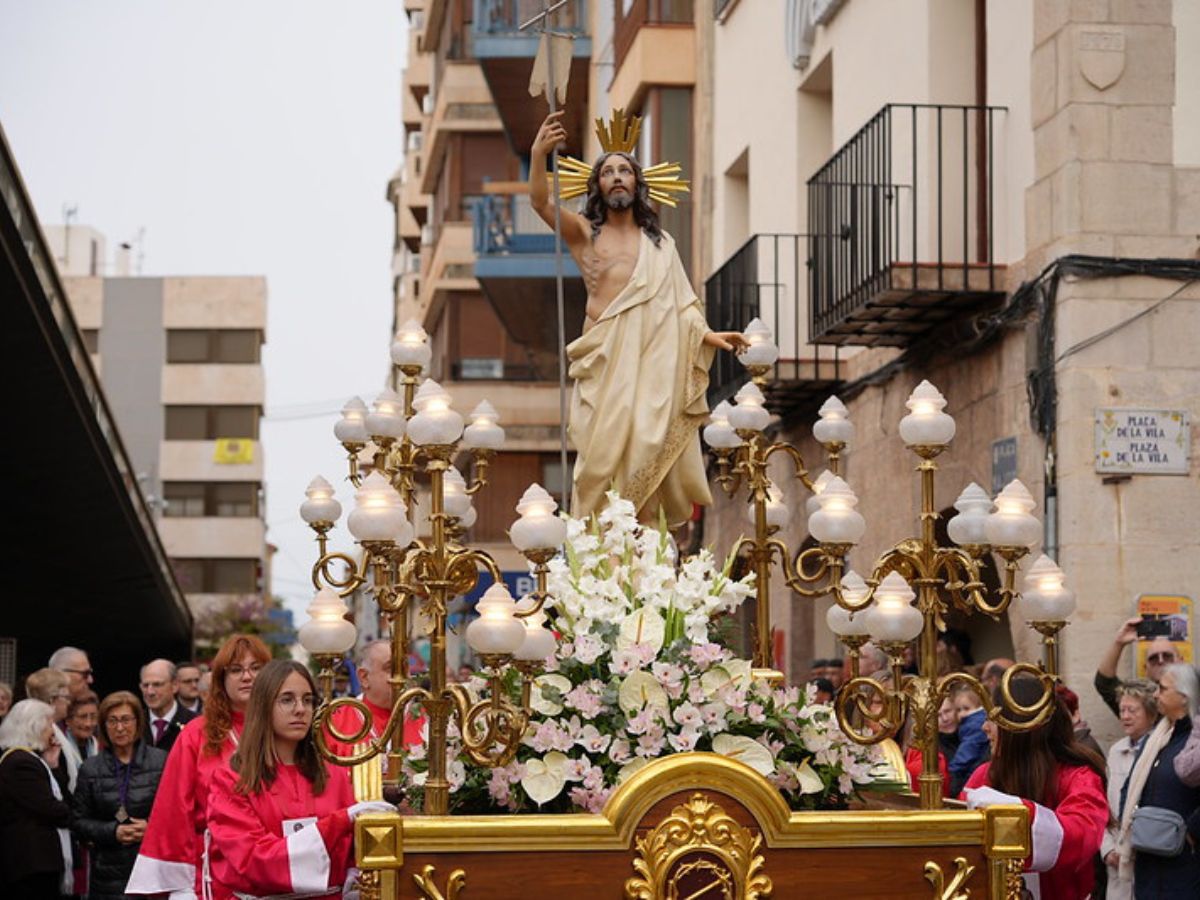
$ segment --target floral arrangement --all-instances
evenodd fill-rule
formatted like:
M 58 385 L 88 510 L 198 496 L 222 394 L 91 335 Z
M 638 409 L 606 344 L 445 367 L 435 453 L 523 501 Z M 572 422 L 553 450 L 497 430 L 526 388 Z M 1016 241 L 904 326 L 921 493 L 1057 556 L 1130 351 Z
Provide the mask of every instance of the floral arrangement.
M 877 749 L 854 744 L 842 734 L 831 706 L 816 703 L 811 689 L 775 688 L 751 675 L 750 661 L 738 658 L 720 642 L 718 623 L 754 592 L 753 575 L 737 580 L 730 577 L 732 557 L 721 566 L 707 549 L 677 565 L 675 549 L 662 523 L 657 530 L 639 525 L 632 504 L 610 492 L 606 509 L 589 520 L 569 519 L 565 553 L 550 563 L 548 607 L 561 643 L 533 687 L 531 722 L 514 762 L 491 770 L 456 757 L 449 767 L 454 812 L 599 811 L 617 786 L 651 761 L 673 753 L 703 749 L 739 759 L 772 781 L 794 810 L 843 807 L 868 782 L 881 758 Z M 424 746 L 412 750 L 405 763 L 411 803 L 419 807 L 425 767 Z

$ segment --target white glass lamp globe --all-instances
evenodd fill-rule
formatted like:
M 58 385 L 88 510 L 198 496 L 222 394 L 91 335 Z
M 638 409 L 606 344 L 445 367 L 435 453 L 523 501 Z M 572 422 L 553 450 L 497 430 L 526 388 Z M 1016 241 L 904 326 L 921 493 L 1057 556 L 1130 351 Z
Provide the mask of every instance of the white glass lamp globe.
M 309 525 L 319 522 L 333 523 L 337 521 L 341 514 L 342 508 L 340 502 L 335 499 L 333 486 L 319 474 L 311 480 L 305 492 L 306 499 L 300 508 L 301 517 Z
M 839 637 L 856 637 L 869 635 L 868 613 L 870 606 L 853 613 L 836 603 L 826 613 L 827 626 Z M 841 581 L 841 588 L 844 599 L 852 605 L 860 605 L 870 590 L 864 580 L 853 570 L 847 570 Z
M 848 409 L 837 396 L 830 396 L 823 404 L 819 410 L 820 417 L 813 427 L 813 437 L 823 445 L 831 443 L 841 443 L 848 446 L 853 443 L 855 435 L 855 426 L 848 416 Z
M 347 524 L 353 536 L 359 541 L 393 541 L 406 546 L 412 539 L 412 527 L 407 518 L 407 512 L 403 499 L 387 478 L 375 470 L 363 480 L 362 484 L 355 494 L 356 506 L 350 514 Z
M 341 418 L 334 426 L 335 436 L 339 442 L 364 444 L 369 440 L 369 436 L 366 425 L 366 419 L 368 412 L 366 405 L 358 396 L 349 399 L 342 409 Z
M 779 356 L 779 349 L 775 343 L 770 329 L 761 319 L 756 317 L 747 326 L 743 334 L 749 346 L 736 357 L 745 366 L 768 366 L 774 364 Z
M 768 527 L 778 529 L 787 526 L 791 518 L 791 508 L 785 501 L 782 491 L 777 485 L 772 484 L 768 489 L 768 497 L 765 505 L 766 521 Z M 750 503 L 747 508 L 747 518 L 751 525 L 757 525 L 756 504 Z
M 865 531 L 865 520 L 855 509 L 858 499 L 847 483 L 838 476 L 833 476 L 818 497 L 820 508 L 809 517 L 808 528 L 810 535 L 820 543 L 849 544 L 858 543 Z
M 893 570 L 876 588 L 873 605 L 868 613 L 868 630 L 874 641 L 881 642 L 909 642 L 920 634 L 924 625 L 924 617 L 912 604 L 915 594 L 902 576 Z
M 765 407 L 765 398 L 760 389 L 753 382 L 749 382 L 740 389 L 735 396 L 736 405 L 732 407 L 729 413 L 729 424 L 736 430 L 763 431 L 770 423 L 770 413 Z
M 372 409 L 366 417 L 366 429 L 373 438 L 403 438 L 405 431 L 405 421 L 403 399 L 393 391 L 385 388 L 376 397 Z
M 450 396 L 442 387 L 432 380 L 427 380 L 419 388 L 413 402 L 414 407 L 417 411 L 408 422 L 408 436 L 413 443 L 420 446 L 443 445 L 453 445 L 463 432 L 463 417 L 450 407 Z
M 427 334 L 416 320 L 410 319 L 404 323 L 396 334 L 390 349 L 393 363 L 398 366 L 419 366 L 423 369 L 427 369 L 432 353 Z
M 954 507 L 959 512 L 948 520 L 947 529 L 950 539 L 959 546 L 988 544 L 987 531 L 987 524 L 993 503 L 991 497 L 978 484 L 971 482 L 961 493 L 955 502 Z
M 517 550 L 524 552 L 529 551 L 558 549 L 566 539 L 567 523 L 557 515 L 557 504 L 553 497 L 538 484 L 533 484 L 525 492 L 515 509 L 521 515 L 510 529 L 510 539 Z
M 990 514 L 985 527 L 988 543 L 995 547 L 1024 547 L 1031 548 L 1037 544 L 1041 538 L 1042 530 L 1040 522 L 1031 514 L 1036 504 L 1028 490 L 1021 481 L 1013 479 L 995 498 L 995 511 Z
M 1075 592 L 1064 586 L 1064 571 L 1043 553 L 1033 564 L 1025 576 L 1023 590 L 1020 596 L 1019 607 L 1023 618 L 1028 622 L 1033 623 L 1066 621 L 1076 610 Z
M 735 449 L 742 444 L 742 440 L 736 433 L 729 422 L 729 415 L 732 408 L 727 401 L 721 401 L 711 411 L 708 424 L 703 428 L 703 438 L 707 444 L 715 449 Z
M 805 501 L 806 508 L 805 513 L 809 517 L 820 508 L 819 497 L 831 479 L 836 476 L 828 470 L 824 470 L 813 480 L 812 489 L 812 494 Z
M 298 640 L 307 652 L 313 655 L 341 655 L 354 646 L 357 635 L 356 626 L 344 618 L 348 609 L 336 592 L 328 588 L 321 588 L 307 608 L 310 620 L 298 628 Z
M 467 641 L 475 652 L 482 655 L 511 655 L 522 646 L 526 635 L 526 626 L 515 616 L 516 604 L 504 584 L 492 584 L 478 602 L 477 610 L 480 616 L 470 623 L 466 630 Z
M 457 468 L 452 465 L 445 470 L 443 477 L 443 508 L 448 515 L 461 520 L 472 507 L 472 498 L 467 492 L 467 483 Z
M 516 660 L 530 662 L 540 662 L 546 660 L 555 650 L 557 643 L 554 633 L 544 626 L 548 617 L 542 609 L 520 619 L 525 628 L 524 640 L 514 654 Z M 535 601 L 530 597 L 526 597 L 517 603 L 517 611 L 524 612 L 533 608 Z
M 463 448 L 473 448 L 499 450 L 503 445 L 505 438 L 504 429 L 497 424 L 499 417 L 497 411 L 487 400 L 482 400 L 470 414 L 471 423 L 464 429 L 462 444 Z
M 905 404 L 911 412 L 901 419 L 899 426 L 900 435 L 907 446 L 947 446 L 954 437 L 956 427 L 954 419 L 943 411 L 946 401 L 942 394 L 928 380 L 924 380 L 913 390 Z

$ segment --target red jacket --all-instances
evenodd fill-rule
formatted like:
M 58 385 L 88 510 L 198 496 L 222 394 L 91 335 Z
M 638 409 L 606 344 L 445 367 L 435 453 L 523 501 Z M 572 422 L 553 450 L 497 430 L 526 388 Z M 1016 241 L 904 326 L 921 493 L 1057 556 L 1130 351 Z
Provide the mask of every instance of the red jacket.
M 259 896 L 296 893 L 316 897 L 341 898 L 344 881 L 353 860 L 353 831 L 347 809 L 355 801 L 347 769 L 327 765 L 328 781 L 321 795 L 314 794 L 311 783 L 293 766 L 279 764 L 274 782 L 253 795 L 243 795 L 234 790 L 238 775 L 226 766 L 215 774 L 208 802 L 208 821 L 213 900 L 227 900 L 234 897 L 234 891 Z
M 974 805 L 990 805 L 995 802 L 1021 802 L 1030 810 L 1033 852 L 1025 862 L 1026 881 L 1035 883 L 1038 889 L 1030 891 L 1041 900 L 1086 900 L 1094 889 L 1093 857 L 1097 854 L 1110 815 L 1103 781 L 1095 771 L 1085 766 L 1059 766 L 1056 775 L 1056 806 L 1050 808 L 1023 798 L 993 799 L 978 804 L 968 795 L 974 788 L 991 788 L 988 779 L 989 764 L 984 763 L 970 776 L 962 796 Z
M 919 794 L 919 778 L 923 770 L 923 762 L 922 751 L 915 747 L 910 747 L 905 753 L 905 762 L 909 777 L 911 789 Z M 950 797 L 950 781 L 948 768 L 945 755 L 938 751 L 938 766 L 942 781 L 942 797 Z

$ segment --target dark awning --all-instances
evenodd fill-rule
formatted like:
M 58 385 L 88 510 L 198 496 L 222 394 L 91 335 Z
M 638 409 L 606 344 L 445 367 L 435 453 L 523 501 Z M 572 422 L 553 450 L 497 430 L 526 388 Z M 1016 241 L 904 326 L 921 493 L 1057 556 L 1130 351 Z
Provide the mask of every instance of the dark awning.
M 181 659 L 191 655 L 192 618 L 184 596 L 177 584 L 80 335 L 7 142 L 0 129 L 0 290 L 5 314 L 0 336 L 8 401 L 4 470 L 7 522 L 0 636 L 17 638 L 17 668 L 21 676 L 44 665 L 54 648 L 67 644 L 87 649 L 96 672 L 97 691 L 136 687 L 138 666 L 156 656 Z

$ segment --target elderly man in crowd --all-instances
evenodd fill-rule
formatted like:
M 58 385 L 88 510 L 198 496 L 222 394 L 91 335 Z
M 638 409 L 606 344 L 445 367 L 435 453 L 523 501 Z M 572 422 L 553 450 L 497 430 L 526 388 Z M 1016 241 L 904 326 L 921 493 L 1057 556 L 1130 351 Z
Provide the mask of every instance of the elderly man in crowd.
M 1117 676 L 1117 669 L 1122 655 L 1126 647 L 1138 639 L 1137 627 L 1143 620 L 1139 617 L 1134 617 L 1123 623 L 1099 663 L 1094 678 L 1094 686 L 1100 696 L 1115 715 L 1120 715 L 1117 694 L 1121 681 Z M 1157 684 L 1166 668 L 1180 661 L 1173 644 L 1165 637 L 1158 637 L 1150 644 L 1147 654 L 1146 678 Z
M 55 651 L 49 659 L 48 666 L 62 672 L 68 676 L 68 689 L 72 699 L 76 699 L 93 690 L 94 673 L 86 652 L 76 647 L 64 646 Z
M 147 738 L 151 745 L 168 753 L 183 726 L 197 715 L 185 709 L 177 702 L 177 669 L 173 663 L 164 659 L 155 659 L 141 668 L 140 685 L 143 698 L 149 711 L 150 726 Z
M 201 715 L 203 708 L 203 701 L 200 695 L 201 670 L 199 666 L 187 660 L 176 664 L 177 701 L 181 707 L 196 716 Z

